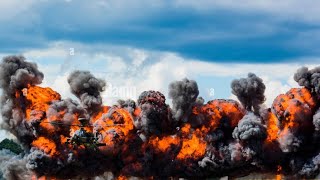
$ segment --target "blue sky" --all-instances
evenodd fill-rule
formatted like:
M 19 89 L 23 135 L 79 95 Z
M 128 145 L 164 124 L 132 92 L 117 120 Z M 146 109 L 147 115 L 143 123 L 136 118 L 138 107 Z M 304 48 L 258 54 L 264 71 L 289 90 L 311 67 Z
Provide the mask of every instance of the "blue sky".
M 311 0 L 261 0 L 257 1 L 247 0 L 136 0 L 57 0 L 53 1 L 45 0 L 5 0 L 0 2 L 0 57 L 13 54 L 23 54 L 28 60 L 36 62 L 45 75 L 43 86 L 50 86 L 64 97 L 72 97 L 67 84 L 67 76 L 74 69 L 88 70 L 97 76 L 106 80 L 109 86 L 103 95 L 105 104 L 111 104 L 120 98 L 124 99 L 129 98 L 135 99 L 142 91 L 151 89 L 160 91 L 167 95 L 168 85 L 171 81 L 178 80 L 186 77 L 197 81 L 200 90 L 200 94 L 206 101 L 217 98 L 236 98 L 231 94 L 230 83 L 235 78 L 245 77 L 249 71 L 255 73 L 263 79 L 267 87 L 266 92 L 267 100 L 265 104 L 269 107 L 277 95 L 297 86 L 292 77 L 297 68 L 303 65 L 314 68 L 320 61 L 320 52 L 319 48 L 320 36 L 320 2 Z M 123 88 L 134 89 L 130 93 L 114 96 L 110 92 Z
M 313 1 L 284 0 L 280 2 L 273 0 L 258 1 L 244 0 L 218 0 L 214 1 L 204 0 L 102 0 L 58 0 L 54 1 L 44 0 L 0 1 L 0 52 L 1 56 L 12 54 L 23 54 L 28 59 L 37 62 L 46 75 L 44 85 L 52 86 L 66 96 L 70 96 L 68 89 L 61 85 L 69 72 L 75 69 L 87 69 L 114 85 L 119 86 L 137 86 L 138 93 L 146 88 L 160 90 L 166 93 L 168 82 L 186 77 L 197 80 L 201 91 L 206 100 L 213 98 L 231 98 L 230 83 L 234 78 L 244 77 L 250 71 L 258 74 L 268 83 L 273 86 L 266 92 L 270 95 L 269 106 L 276 95 L 296 85 L 292 80 L 292 75 L 297 68 L 302 65 L 315 66 L 319 60 L 320 51 L 318 50 L 320 30 L 320 18 L 317 14 L 320 10 L 320 3 Z M 214 97 L 208 94 L 213 87 L 215 91 Z M 70 56 L 70 48 L 75 49 L 75 54 Z
M 214 1 L 204 0 L 156 0 L 152 1 L 144 0 L 95 0 L 91 1 L 81 0 L 26 0 L 22 2 L 18 0 L 0 1 L 0 52 L 1 56 L 12 54 L 23 54 L 29 59 L 38 63 L 46 75 L 45 85 L 54 86 L 66 96 L 70 95 L 68 89 L 60 84 L 70 71 L 76 69 L 84 69 L 89 70 L 118 86 L 135 86 L 135 81 L 147 81 L 138 86 L 139 91 L 150 88 L 154 88 L 166 92 L 167 86 L 170 81 L 185 77 L 196 79 L 204 97 L 208 100 L 212 98 L 231 98 L 230 85 L 232 79 L 245 76 L 250 71 L 262 76 L 269 83 L 277 84 L 277 89 L 287 89 L 295 85 L 292 81 L 292 75 L 297 68 L 302 65 L 314 66 L 319 61 L 320 21 L 317 8 L 320 3 L 309 0 L 303 2 L 296 0 L 286 0 L 279 2 L 275 0 L 252 1 L 248 0 L 218 0 Z M 215 96 L 211 97 L 206 93 L 215 88 Z M 276 92 L 270 97 L 269 104 L 278 92 Z M 74 49 L 75 54 L 70 56 L 70 48 Z M 143 61 L 138 65 L 133 65 L 135 61 Z
M 184 57 L 217 62 L 238 62 L 267 63 L 293 61 L 297 58 L 306 57 L 317 57 L 320 53 L 317 47 L 320 21 L 317 12 L 317 2 L 308 0 L 303 2 L 297 0 L 278 2 L 273 0 L 269 1 L 254 1 L 244 0 L 236 1 L 224 0 L 210 1 L 202 0 L 198 1 L 186 0 L 156 0 L 152 1 L 142 0 L 133 0 L 129 1 L 119 0 L 95 0 L 91 1 L 81 0 L 59 0 L 55 1 L 41 0 L 27 0 L 23 2 L 15 0 L 11 2 L 2 2 L 0 23 L 2 23 L 0 39 L 0 51 L 8 53 L 23 52 L 32 48 L 43 48 L 48 46 L 50 42 L 61 41 L 71 41 L 89 45 L 100 44 L 105 44 L 121 46 L 127 46 L 150 50 L 175 52 Z

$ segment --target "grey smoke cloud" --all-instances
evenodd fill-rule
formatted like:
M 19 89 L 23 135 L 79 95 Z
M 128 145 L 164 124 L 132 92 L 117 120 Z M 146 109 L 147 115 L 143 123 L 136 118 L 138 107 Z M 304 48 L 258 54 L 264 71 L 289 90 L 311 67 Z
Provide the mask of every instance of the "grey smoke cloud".
M 264 139 L 267 137 L 267 134 L 265 126 L 262 123 L 260 118 L 252 113 L 248 113 L 239 121 L 238 126 L 234 129 L 233 134 L 232 134 L 234 138 L 240 140 L 240 141 L 244 141 L 248 140 L 253 139 L 259 140 Z
M 314 69 L 310 69 L 310 70 L 306 67 L 300 67 L 294 75 L 294 79 L 300 86 L 304 86 L 309 89 L 318 94 L 320 94 L 320 67 L 315 67 Z
M 71 92 L 79 98 L 82 105 L 82 106 L 90 112 L 99 107 L 102 105 L 102 98 L 100 93 L 104 91 L 106 86 L 106 82 L 103 80 L 95 77 L 88 71 L 75 71 L 70 74 L 68 78 L 68 82 L 70 86 Z
M 16 180 L 31 179 L 32 172 L 28 171 L 27 166 L 26 168 L 27 161 L 25 157 L 22 156 L 24 155 L 17 155 L 6 149 L 2 149 L 4 150 L 0 150 L 0 169 L 2 176 L 3 179 L 8 180 Z
M 231 85 L 232 91 L 233 94 L 236 95 L 239 100 L 247 111 L 253 111 L 256 113 L 258 112 L 261 104 L 264 103 L 265 99 L 264 93 L 266 88 L 264 83 L 262 79 L 258 77 L 254 74 L 253 73 L 249 73 L 247 78 L 243 78 L 237 79 L 232 81 Z
M 139 129 L 143 132 L 148 136 L 152 134 L 160 134 L 171 129 L 172 129 L 172 121 L 170 117 L 170 113 L 168 105 L 165 102 L 165 96 L 161 93 L 158 91 L 145 91 L 143 92 L 142 92 L 138 99 L 138 105 L 141 109 L 141 113 L 139 118 L 135 121 L 135 125 L 137 129 Z
M 9 131 L 16 136 L 20 136 L 18 132 L 24 131 L 18 127 L 20 127 L 23 120 L 22 113 L 20 110 L 15 108 L 16 99 L 15 94 L 17 90 L 21 90 L 29 85 L 36 85 L 41 83 L 44 77 L 43 72 L 39 71 L 37 66 L 35 63 L 29 62 L 22 56 L 7 56 L 2 59 L 2 63 L 0 65 L 0 88 L 2 89 L 1 102 L 0 100 L 1 108 L 1 116 L 2 114 L 1 128 L 5 129 Z
M 172 108 L 173 116 L 176 121 L 180 121 L 181 119 L 184 123 L 185 122 L 187 121 L 186 117 L 188 116 L 191 110 L 192 105 L 195 103 L 199 94 L 198 86 L 196 82 L 196 81 L 185 78 L 186 79 L 184 79 L 180 81 L 175 81 L 169 84 L 169 98 L 172 99 Z M 201 103 L 201 99 L 199 99 L 200 101 Z

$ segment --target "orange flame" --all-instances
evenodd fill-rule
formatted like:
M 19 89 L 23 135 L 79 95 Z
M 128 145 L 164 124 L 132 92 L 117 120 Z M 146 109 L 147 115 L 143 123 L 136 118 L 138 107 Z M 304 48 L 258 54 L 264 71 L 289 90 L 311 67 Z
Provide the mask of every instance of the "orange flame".
M 150 139 L 149 142 L 156 150 L 158 150 L 163 153 L 163 152 L 167 152 L 168 150 L 171 146 L 175 146 L 179 145 L 180 141 L 180 139 L 176 136 L 166 136 L 168 137 L 164 137 L 160 139 L 159 137 L 153 138 Z
M 44 88 L 37 86 L 28 86 L 28 88 L 23 90 L 22 91 L 23 95 L 25 96 L 28 101 L 28 103 L 26 111 L 26 118 L 29 119 L 30 119 L 32 110 L 36 110 L 46 112 L 51 102 L 55 100 L 60 100 L 61 98 L 60 94 L 54 91 L 50 88 Z
M 281 172 L 282 170 L 282 166 L 278 165 L 277 168 L 277 174 L 275 179 L 277 180 L 281 180 L 282 178 Z
M 178 160 L 189 159 L 197 159 L 203 157 L 205 153 L 206 147 L 206 143 L 194 134 L 191 135 L 193 136 L 189 139 L 183 139 L 182 147 L 177 157 Z
M 195 115 L 202 114 L 206 116 L 207 122 L 204 122 L 204 124 L 201 129 L 203 133 L 207 133 L 215 130 L 221 124 L 221 120 L 224 119 L 228 119 L 231 127 L 232 128 L 236 127 L 238 123 L 242 118 L 244 115 L 244 111 L 237 102 L 220 99 L 210 101 L 206 104 L 200 107 L 194 107 L 193 110 L 193 114 Z
M 110 117 L 106 118 L 101 118 L 95 121 L 94 126 L 94 132 L 100 133 L 101 134 L 103 138 L 101 141 L 107 144 L 107 147 L 102 147 L 99 149 L 112 149 L 115 145 L 116 142 L 112 140 L 114 140 L 114 134 L 109 134 L 109 132 L 114 131 L 119 137 L 115 138 L 119 141 L 124 140 L 127 135 L 128 135 L 130 131 L 134 129 L 133 120 L 132 116 L 131 115 L 127 110 L 115 107 L 112 112 Z
M 32 146 L 36 147 L 41 150 L 45 153 L 51 156 L 55 156 L 59 154 L 59 152 L 57 152 L 56 148 L 56 144 L 52 141 L 44 137 L 40 137 L 32 142 Z
M 311 93 L 308 89 L 304 88 L 291 88 L 286 94 L 282 94 L 276 97 L 273 103 L 272 107 L 275 114 L 279 119 L 279 124 L 278 126 L 280 130 L 279 137 L 286 135 L 289 129 L 294 130 L 299 128 L 301 129 L 305 128 L 306 129 L 311 126 L 312 111 L 313 112 L 316 105 L 316 102 Z M 270 121 L 271 124 L 275 119 L 272 115 Z M 273 134 L 273 130 L 269 130 L 270 134 L 269 135 Z M 271 126 L 267 126 L 270 128 L 275 127 L 272 123 Z M 273 139 L 274 137 L 270 138 Z
M 268 142 L 272 142 L 276 140 L 277 140 L 279 131 L 278 124 L 278 120 L 274 114 L 270 112 L 269 114 L 269 118 L 267 122 L 266 121 L 267 129 L 267 133 L 268 135 L 266 141 Z

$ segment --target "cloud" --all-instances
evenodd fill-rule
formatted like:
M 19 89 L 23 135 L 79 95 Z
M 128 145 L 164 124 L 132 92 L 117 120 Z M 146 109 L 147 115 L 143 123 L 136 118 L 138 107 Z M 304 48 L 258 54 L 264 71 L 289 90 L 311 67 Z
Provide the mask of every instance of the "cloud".
M 270 63 L 308 56 L 318 56 L 320 53 L 317 49 L 317 44 L 312 36 L 308 35 L 308 32 L 317 32 L 320 21 L 317 15 L 318 9 L 317 3 L 309 0 L 302 2 L 296 0 L 292 1 L 285 0 L 280 2 L 273 1 L 251 1 L 245 0 L 235 1 L 227 0 L 209 1 L 205 0 L 195 1 L 186 0 L 164 1 L 157 0 L 153 1 L 137 0 L 127 1 L 123 0 L 69 1 L 62 0 L 52 1 L 44 0 L 38 1 L 28 0 L 21 3 L 16 0 L 8 2 L 0 2 L 0 23 L 4 25 L 0 30 L 0 48 L 2 53 L 20 53 L 36 48 L 46 48 L 51 44 L 57 41 L 71 41 L 95 46 L 99 44 L 133 47 L 155 51 L 164 51 L 175 52 L 184 57 L 219 62 L 253 62 L 258 63 L 262 61 Z
M 302 58 L 300 63 L 251 64 L 206 62 L 201 60 L 186 58 L 175 53 L 167 52 L 152 51 L 130 47 L 120 46 L 107 46 L 99 45 L 95 46 L 69 42 L 56 42 L 48 45 L 48 48 L 42 49 L 34 49 L 23 52 L 27 59 L 36 62 L 45 75 L 43 87 L 49 86 L 61 94 L 63 98 L 69 97 L 76 99 L 70 92 L 67 80 L 69 73 L 76 69 L 83 70 L 89 70 L 97 77 L 105 79 L 108 87 L 103 94 L 103 98 L 104 104 L 111 105 L 115 103 L 118 99 L 126 99 L 130 98 L 136 100 L 142 91 L 149 90 L 157 90 L 162 92 L 168 99 L 168 88 L 169 83 L 175 80 L 180 80 L 186 77 L 197 81 L 200 91 L 200 95 L 207 101 L 213 98 L 231 98 L 236 99 L 231 94 L 230 84 L 233 79 L 246 76 L 249 71 L 255 73 L 263 79 L 266 85 L 266 105 L 270 106 L 277 95 L 285 92 L 292 87 L 296 87 L 297 83 L 293 79 L 293 74 L 300 66 L 304 65 L 312 68 L 318 64 L 305 64 Z M 76 50 L 74 55 L 69 55 L 69 47 L 73 47 Z M 214 88 L 216 94 L 212 98 L 211 89 Z M 0 133 L 0 137 L 6 137 Z M 170 99 L 166 102 L 170 104 Z
M 279 20 L 299 20 L 304 22 L 313 23 L 319 23 L 320 19 L 317 15 L 320 9 L 320 3 L 311 0 L 307 0 L 302 2 L 298 0 L 282 0 L 284 1 L 270 0 L 255 1 L 247 0 L 240 0 L 236 1 L 230 0 L 215 0 L 217 1 L 203 0 L 196 1 L 188 0 L 176 0 L 175 3 L 177 6 L 188 7 L 200 11 L 208 11 L 212 10 L 221 9 L 236 11 L 240 12 L 247 13 L 253 12 L 261 14 L 266 14 L 276 18 Z
M 33 6 L 36 2 L 35 0 L 26 0 L 22 2 L 18 0 L 11 0 L 9 1 L 1 1 L 0 4 L 0 21 L 6 21 L 10 20 L 14 18 L 17 16 L 22 14 Z
M 207 62 L 195 59 L 185 58 L 175 53 L 151 51 L 129 47 L 109 46 L 86 46 L 82 44 L 69 42 L 57 42 L 52 44 L 46 49 L 38 49 L 27 51 L 23 53 L 27 58 L 36 61 L 45 74 L 44 86 L 51 86 L 63 95 L 63 97 L 67 97 L 71 95 L 66 79 L 70 72 L 77 69 L 84 70 L 89 70 L 94 74 L 100 78 L 104 78 L 109 86 L 109 90 L 115 90 L 115 88 L 127 88 L 133 90 L 128 93 L 114 93 L 121 96 L 116 96 L 109 92 L 104 92 L 104 98 L 107 104 L 113 103 L 119 98 L 128 98 L 137 99 L 138 95 L 143 91 L 152 89 L 161 91 L 167 95 L 168 84 L 172 81 L 181 79 L 185 77 L 197 80 L 200 84 L 200 95 L 209 101 L 210 95 L 210 87 L 216 87 L 224 90 L 219 94 L 219 98 L 227 98 L 231 95 L 230 83 L 232 79 L 247 75 L 248 72 L 252 72 L 263 78 L 267 86 L 266 90 L 267 104 L 271 104 L 276 95 L 283 93 L 291 87 L 297 86 L 292 77 L 294 73 L 300 66 L 305 65 L 313 68 L 317 64 L 293 63 L 259 64 L 227 63 L 219 63 Z M 70 56 L 69 51 L 69 47 L 73 47 L 76 51 L 75 55 Z

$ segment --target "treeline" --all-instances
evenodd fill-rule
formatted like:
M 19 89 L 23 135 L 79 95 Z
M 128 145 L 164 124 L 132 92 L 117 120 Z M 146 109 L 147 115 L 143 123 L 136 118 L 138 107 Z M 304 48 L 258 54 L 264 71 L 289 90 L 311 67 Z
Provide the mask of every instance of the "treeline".
M 4 140 L 0 142 L 0 150 L 5 149 L 7 149 L 16 154 L 19 154 L 23 152 L 23 151 L 20 145 L 13 141 L 14 140 L 5 139 Z

